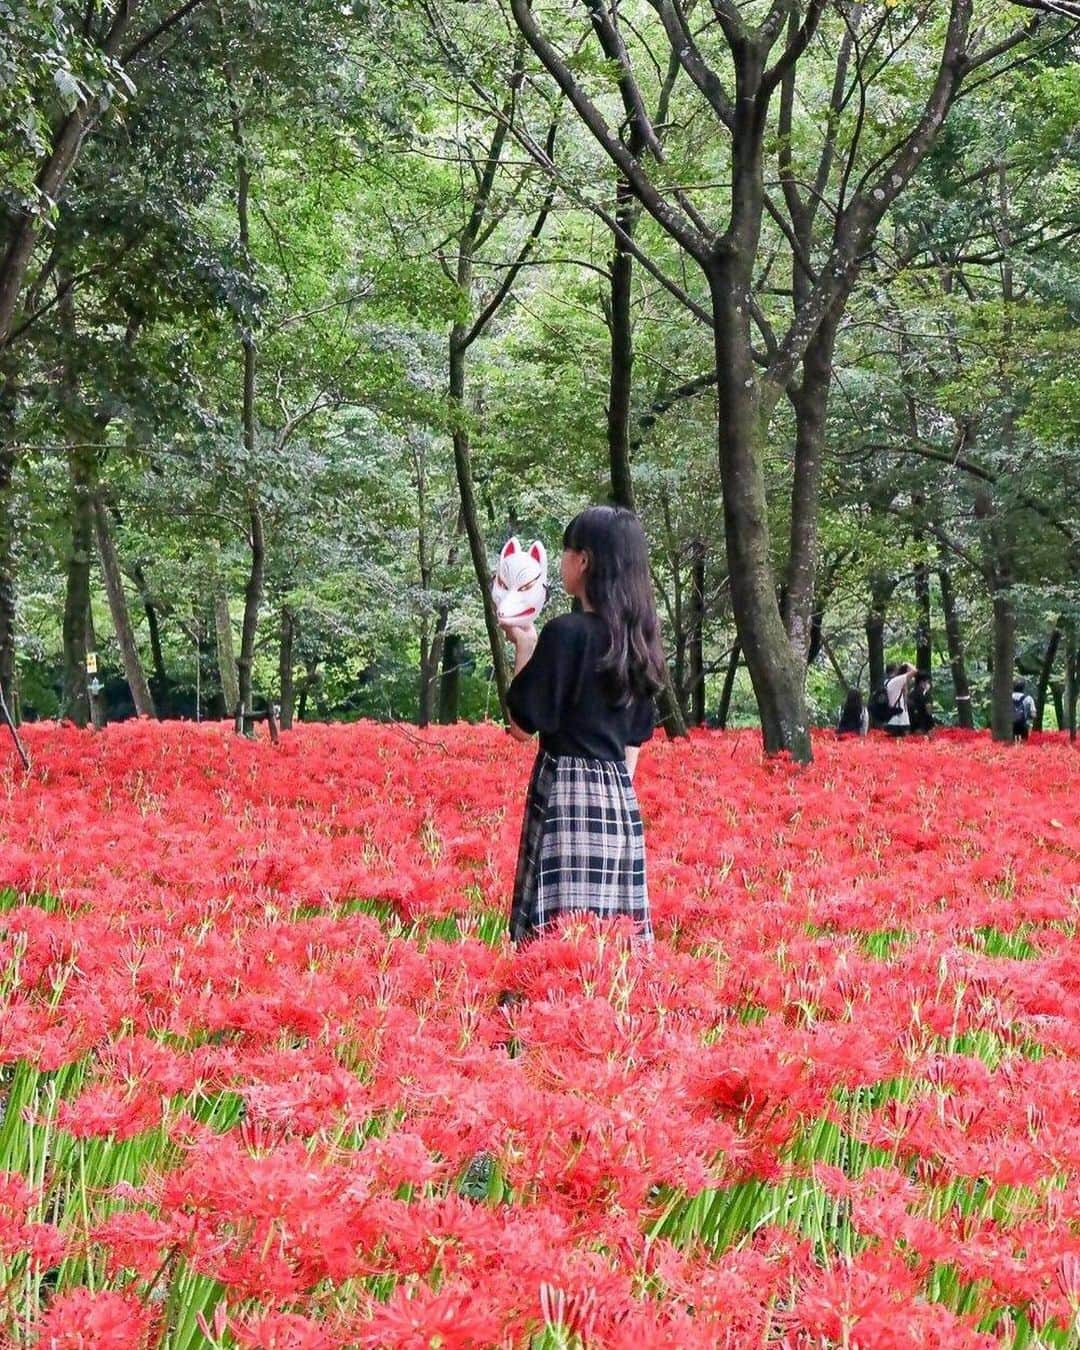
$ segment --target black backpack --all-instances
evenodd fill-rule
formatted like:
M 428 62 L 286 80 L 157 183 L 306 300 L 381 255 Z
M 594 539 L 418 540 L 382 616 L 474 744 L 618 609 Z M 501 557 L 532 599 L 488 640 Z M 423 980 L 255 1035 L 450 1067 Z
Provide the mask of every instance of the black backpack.
M 899 700 L 895 705 L 890 703 L 886 685 L 882 685 L 873 692 L 867 705 L 870 717 L 876 724 L 883 725 L 890 721 L 892 717 L 901 712 L 902 706 Z
M 1012 715 L 1015 728 L 1028 727 L 1029 713 L 1027 705 L 1028 694 L 1015 692 L 1012 695 Z

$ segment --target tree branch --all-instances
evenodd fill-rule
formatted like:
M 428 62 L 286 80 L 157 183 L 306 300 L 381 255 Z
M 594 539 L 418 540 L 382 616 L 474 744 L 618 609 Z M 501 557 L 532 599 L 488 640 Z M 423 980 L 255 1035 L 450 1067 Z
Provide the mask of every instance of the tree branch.
M 663 161 L 663 150 L 645 106 L 644 100 L 633 73 L 625 45 L 614 18 L 605 8 L 604 0 L 585 0 L 591 22 L 605 56 L 619 68 L 618 87 L 634 142 L 649 151 L 659 160 Z
M 748 41 L 748 34 L 737 7 L 732 0 L 711 0 L 711 5 L 715 18 L 732 50 L 745 47 Z
M 763 74 L 757 97 L 762 104 L 767 103 L 772 93 L 788 72 L 793 70 L 814 36 L 825 8 L 826 0 L 810 0 L 805 19 L 792 36 L 784 51 L 774 65 Z M 783 8 L 775 5 L 774 10 L 780 20 L 783 16 Z
M 1001 476 L 961 454 L 939 449 L 919 442 L 907 441 L 900 445 L 885 443 L 865 443 L 861 448 L 866 451 L 896 454 L 911 454 L 958 469 L 982 482 L 995 486 L 1000 485 Z M 1038 499 L 1019 491 L 1015 491 L 1015 500 L 1022 507 L 1038 515 L 1063 536 L 1074 549 L 1080 546 L 1080 538 L 1067 523 L 1061 520 Z
M 567 65 L 537 25 L 528 0 L 511 0 L 511 8 L 518 27 L 541 63 L 556 82 L 589 130 L 623 175 L 644 207 L 683 248 L 702 264 L 708 261 L 709 245 L 689 221 L 667 203 L 642 169 L 639 162 L 612 132 L 605 119 L 578 83 Z
M 468 347 L 477 339 L 508 296 L 522 268 L 540 237 L 553 205 L 556 184 L 551 178 L 544 200 L 527 237 L 516 257 L 504 274 L 498 286 L 462 339 L 460 344 L 463 349 Z M 549 158 L 553 157 L 557 123 L 553 121 L 550 125 L 545 144 L 545 152 Z
M 638 418 L 639 434 L 631 449 L 638 449 L 647 433 L 659 418 L 679 402 L 693 397 L 717 384 L 717 371 L 714 369 L 693 378 L 652 402 Z
M 731 131 L 735 118 L 733 104 L 716 72 L 706 63 L 692 36 L 678 0 L 650 0 L 660 19 L 672 49 L 682 67 L 699 90 L 723 125 Z
M 188 0 L 179 9 L 168 15 L 132 45 L 121 58 L 121 65 L 128 65 L 147 48 L 166 32 L 181 22 L 205 0 Z
M 971 24 L 972 0 L 951 0 L 950 20 L 935 81 L 920 118 L 911 131 L 888 156 L 883 156 L 864 173 L 858 191 L 836 221 L 833 247 L 810 296 L 798 313 L 766 375 L 775 388 L 785 388 L 827 312 L 853 285 L 859 259 L 885 213 L 912 176 L 936 136 L 959 89 L 966 70 L 965 59 L 966 43 Z
M 1080 0 L 1006 0 L 1015 6 L 1045 14 L 1068 18 L 1075 20 L 1080 20 Z

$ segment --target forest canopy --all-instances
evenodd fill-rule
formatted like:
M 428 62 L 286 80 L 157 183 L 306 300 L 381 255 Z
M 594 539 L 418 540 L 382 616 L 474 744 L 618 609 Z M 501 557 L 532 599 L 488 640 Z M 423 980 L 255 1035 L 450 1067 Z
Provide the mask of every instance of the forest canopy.
M 909 661 L 932 675 L 937 716 L 1010 737 L 1013 681 L 1026 679 L 1042 726 L 1075 726 L 1080 666 L 1080 222 L 1080 9 L 1071 3 L 976 0 L 479 0 L 457 5 L 204 0 L 0 0 L 0 688 L 15 716 L 96 721 L 128 715 L 225 717 L 277 706 L 281 720 L 369 716 L 431 722 L 500 715 L 509 670 L 487 588 L 499 547 L 511 533 L 557 548 L 565 520 L 591 500 L 635 506 L 649 537 L 671 679 L 661 703 L 668 724 L 761 725 L 765 748 L 810 756 L 810 726 L 831 723 L 847 689 L 878 687 L 887 661 Z

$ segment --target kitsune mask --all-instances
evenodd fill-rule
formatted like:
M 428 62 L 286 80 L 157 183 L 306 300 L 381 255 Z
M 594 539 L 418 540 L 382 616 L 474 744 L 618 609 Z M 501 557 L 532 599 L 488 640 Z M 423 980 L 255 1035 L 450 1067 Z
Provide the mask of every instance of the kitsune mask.
M 547 555 L 542 543 L 535 540 L 526 551 L 515 536 L 504 544 L 492 585 L 492 597 L 500 624 L 512 626 L 525 626 L 534 622 L 542 608 L 547 596 Z

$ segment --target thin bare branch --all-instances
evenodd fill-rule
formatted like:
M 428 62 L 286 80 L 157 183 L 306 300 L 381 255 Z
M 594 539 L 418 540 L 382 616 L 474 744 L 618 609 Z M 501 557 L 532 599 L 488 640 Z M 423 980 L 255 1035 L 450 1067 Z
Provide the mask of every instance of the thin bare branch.
M 603 115 L 581 87 L 569 67 L 539 27 L 528 0 L 510 0 L 515 20 L 534 53 L 558 85 L 594 137 L 627 180 L 644 207 L 671 236 L 689 253 L 703 263 L 708 257 L 709 243 L 686 217 L 668 203 L 642 169 L 639 161 L 613 132 Z
M 549 180 L 548 190 L 528 235 L 516 257 L 504 274 L 498 286 L 462 339 L 461 346 L 466 349 L 480 336 L 492 318 L 505 301 L 541 235 L 553 205 L 555 190 L 555 180 Z M 548 132 L 544 149 L 549 159 L 553 158 L 557 124 L 553 119 Z
M 134 43 L 124 54 L 121 59 L 121 64 L 127 66 L 168 31 L 180 23 L 202 4 L 205 0 L 188 0 L 179 9 L 167 15 L 156 25 Z

